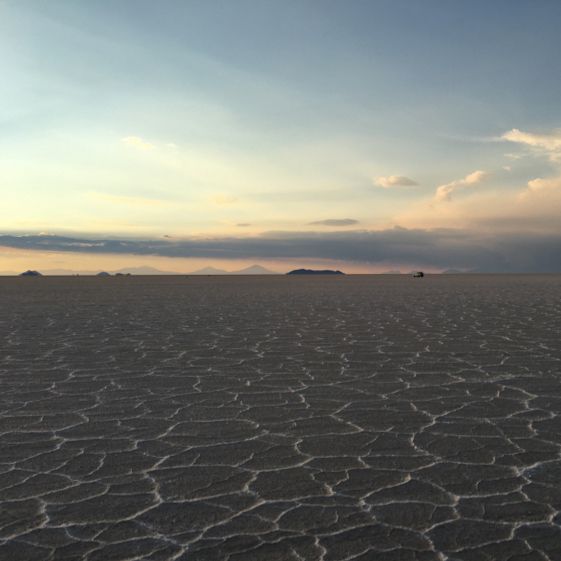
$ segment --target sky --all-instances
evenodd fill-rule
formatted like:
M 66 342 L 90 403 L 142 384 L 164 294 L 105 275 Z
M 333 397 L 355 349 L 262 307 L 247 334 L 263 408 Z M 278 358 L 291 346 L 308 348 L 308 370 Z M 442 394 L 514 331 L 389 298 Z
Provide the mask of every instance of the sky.
M 555 0 L 249 0 L 0 0 L 0 271 L 17 272 L 28 268 L 90 270 L 146 265 L 182 273 L 207 265 L 233 270 L 258 262 L 280 272 L 299 266 L 335 267 L 352 273 L 420 269 L 495 272 L 561 272 L 561 38 L 561 2 Z

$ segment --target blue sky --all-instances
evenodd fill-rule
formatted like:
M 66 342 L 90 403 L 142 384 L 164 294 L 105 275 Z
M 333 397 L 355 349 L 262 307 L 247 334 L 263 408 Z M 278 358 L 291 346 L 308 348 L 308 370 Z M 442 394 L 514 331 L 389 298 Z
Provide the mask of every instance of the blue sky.
M 560 3 L 552 0 L 481 1 L 439 0 L 262 1 L 58 1 L 0 0 L 0 54 L 3 76 L 0 86 L 0 184 L 4 210 L 0 233 L 157 240 L 236 239 L 246 248 L 248 239 L 294 234 L 323 239 L 346 232 L 383 232 L 398 228 L 432 231 L 455 228 L 470 238 L 484 233 L 487 245 L 495 247 L 502 235 L 561 235 L 556 224 L 561 208 L 561 118 Z M 374 271 L 411 262 L 391 262 L 368 252 L 361 257 L 349 245 L 347 268 Z M 31 248 L 0 252 L 0 267 L 38 257 Z M 56 257 L 68 264 L 95 257 L 71 253 Z M 259 259 L 288 264 L 289 256 L 272 253 Z M 322 253 L 304 255 L 298 249 L 293 258 L 322 262 Z M 188 269 L 190 253 L 173 260 L 177 268 Z M 55 259 L 54 251 L 41 256 L 40 263 Z

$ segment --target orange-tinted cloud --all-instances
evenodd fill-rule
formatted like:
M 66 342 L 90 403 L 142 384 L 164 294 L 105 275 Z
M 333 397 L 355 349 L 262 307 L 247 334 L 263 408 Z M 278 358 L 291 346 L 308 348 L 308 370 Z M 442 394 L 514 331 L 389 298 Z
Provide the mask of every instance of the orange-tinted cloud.
M 414 186 L 418 185 L 417 182 L 407 177 L 403 176 L 391 175 L 393 176 L 382 176 L 378 177 L 374 180 L 374 184 L 385 189 L 389 189 L 397 187 Z
M 441 185 L 437 187 L 434 198 L 436 202 L 450 201 L 454 192 L 465 187 L 469 187 L 480 183 L 488 177 L 489 173 L 479 170 L 477 170 L 469 174 L 462 179 L 453 181 L 449 183 Z

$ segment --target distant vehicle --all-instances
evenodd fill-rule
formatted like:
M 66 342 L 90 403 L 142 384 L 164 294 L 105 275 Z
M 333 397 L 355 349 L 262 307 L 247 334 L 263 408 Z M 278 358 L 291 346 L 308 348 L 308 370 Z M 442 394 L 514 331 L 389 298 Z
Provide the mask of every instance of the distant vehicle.
M 421 271 L 416 271 L 418 272 L 414 272 L 412 276 L 416 278 L 419 278 L 424 277 L 424 273 Z

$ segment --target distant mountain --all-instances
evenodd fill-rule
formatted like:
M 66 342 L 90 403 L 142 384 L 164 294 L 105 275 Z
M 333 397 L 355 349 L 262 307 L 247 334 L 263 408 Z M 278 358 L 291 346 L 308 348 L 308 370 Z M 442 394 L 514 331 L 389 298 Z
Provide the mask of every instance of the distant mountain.
M 24 276 L 38 277 L 43 275 L 39 272 L 34 270 L 28 270 L 24 272 L 22 272 L 19 276 L 25 277 Z
M 343 271 L 335 270 L 322 270 L 300 269 L 291 271 L 286 274 L 289 275 L 344 275 Z
M 264 275 L 279 274 L 274 271 L 265 268 L 265 267 L 256 264 L 240 270 L 231 272 L 230 274 L 243 275 Z
M 221 269 L 214 268 L 215 267 L 210 267 L 205 267 L 201 269 L 199 269 L 188 274 L 195 275 L 225 275 L 229 274 L 228 271 Z
M 95 270 L 50 269 L 44 270 L 41 274 L 49 276 L 74 276 L 78 275 L 89 276 L 101 276 L 122 274 L 141 275 L 179 275 L 186 274 L 173 271 L 165 271 L 149 266 L 138 266 L 136 267 L 126 267 L 108 272 Z M 191 275 L 266 275 L 279 274 L 260 265 L 256 264 L 239 270 L 229 271 L 209 266 L 189 273 Z M 15 276 L 20 274 L 14 271 L 1 271 L 0 276 Z
M 207 267 L 194 271 L 189 274 L 196 275 L 262 275 L 279 274 L 259 265 L 253 265 L 246 268 L 240 270 L 234 271 L 228 271 L 223 269 L 219 269 L 214 267 Z
M 123 274 L 144 275 L 176 275 L 181 273 L 176 272 L 164 271 L 148 266 L 140 266 L 136 267 L 127 267 L 112 271 L 109 271 L 110 274 L 115 274 L 119 273 Z M 97 276 L 100 270 L 82 270 L 60 269 L 48 269 L 43 271 L 43 275 L 56 276 L 73 276 L 77 275 L 90 276 Z
M 388 270 L 390 271 L 385 271 L 379 274 L 385 274 L 392 275 L 401 274 L 401 271 L 399 270 Z

